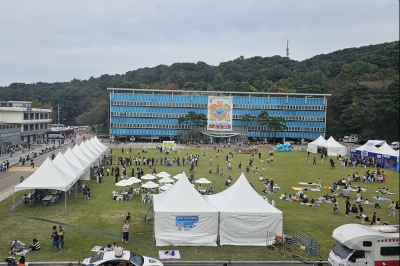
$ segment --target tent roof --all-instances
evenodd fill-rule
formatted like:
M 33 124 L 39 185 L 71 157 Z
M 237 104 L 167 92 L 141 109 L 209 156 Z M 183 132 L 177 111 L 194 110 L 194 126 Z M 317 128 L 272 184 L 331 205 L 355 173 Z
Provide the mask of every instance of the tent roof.
M 92 159 L 91 161 L 94 161 L 98 156 L 98 155 L 89 149 L 85 144 L 85 142 L 81 142 L 81 145 L 80 143 L 79 147 L 83 153 L 85 153 L 88 157 Z
M 65 158 L 61 152 L 59 152 L 52 162 L 59 168 L 64 172 L 72 176 L 75 176 L 77 180 L 83 171 L 83 169 L 75 166 Z
M 99 146 L 104 148 L 104 150 L 107 150 L 109 148 L 103 144 L 102 143 L 97 137 L 96 135 L 93 139 L 95 140 L 95 141 Z
M 75 166 L 79 168 L 84 169 L 90 164 L 89 162 L 81 159 L 74 154 L 70 148 L 68 148 L 66 152 L 64 154 L 64 158 L 65 158 L 71 163 Z
M 87 148 L 94 154 L 97 155 L 96 159 L 100 154 L 101 156 L 102 151 L 101 151 L 94 147 L 90 141 L 88 139 L 87 142 L 86 140 L 84 144 L 88 147 Z
M 326 141 L 322 136 L 321 134 L 318 138 L 308 144 L 311 145 L 309 144 L 313 145 L 318 145 L 324 143 Z
M 74 154 L 75 155 L 80 159 L 85 161 L 89 164 L 94 161 L 94 159 L 85 154 L 78 145 L 75 145 L 73 149 L 72 150 L 72 151 Z
M 396 151 L 393 149 L 385 142 L 385 143 L 380 146 L 377 150 L 380 154 L 385 154 L 392 155 L 396 156 L 394 154 Z M 398 157 L 398 153 L 397 151 L 397 155 Z
M 154 212 L 175 212 L 184 213 L 191 212 L 189 213 L 210 212 L 218 212 L 215 208 L 208 203 L 203 197 L 192 185 L 189 181 L 187 177 L 183 177 L 178 180 L 175 185 L 168 190 L 162 193 L 153 196 L 154 208 Z
M 386 142 L 383 140 L 368 140 L 365 144 L 357 148 L 356 150 L 362 151 L 366 151 L 375 152 L 377 149 L 378 148 L 374 146 L 377 145 L 382 145 Z
M 340 144 L 331 136 L 329 139 L 322 143 L 317 146 L 328 147 L 337 147 L 344 148 L 346 147 Z
M 103 153 L 105 150 L 103 147 L 99 146 L 99 144 L 93 139 L 95 138 L 91 138 L 90 141 L 90 142 L 95 149 L 99 151 L 101 152 L 99 153 Z
M 75 177 L 68 174 L 59 169 L 48 157 L 41 166 L 28 178 L 23 182 L 14 187 L 14 191 L 29 189 L 53 189 L 57 190 L 66 191 L 74 184 Z
M 250 184 L 246 178 L 243 172 L 236 182 L 227 189 L 221 192 L 214 195 L 207 196 L 207 198 L 219 211 L 224 212 L 266 213 L 282 213 L 282 212 L 265 201 L 254 189 Z

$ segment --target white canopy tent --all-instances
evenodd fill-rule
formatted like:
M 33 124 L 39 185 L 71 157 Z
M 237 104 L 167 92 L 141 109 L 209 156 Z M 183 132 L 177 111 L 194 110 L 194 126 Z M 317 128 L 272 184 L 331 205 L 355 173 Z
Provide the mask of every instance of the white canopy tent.
M 66 192 L 73 186 L 76 180 L 76 176 L 72 176 L 64 172 L 59 168 L 58 168 L 48 157 L 41 166 L 28 178 L 23 182 L 15 186 L 14 187 L 14 193 L 17 191 L 29 189 L 51 189 L 58 190 Z M 66 209 L 66 197 L 65 195 L 65 211 Z
M 100 148 L 101 147 L 105 149 L 103 150 L 107 150 L 108 148 L 108 147 L 101 143 L 101 142 L 97 137 L 96 135 L 94 138 L 93 138 Z
M 308 146 L 307 151 L 313 153 L 317 153 L 318 147 L 321 144 L 327 141 L 320 135 L 318 138 L 308 144 Z
M 90 142 L 94 148 L 98 149 L 97 150 L 101 152 L 101 154 L 105 154 L 107 150 L 107 149 L 108 148 L 99 146 L 99 144 L 94 140 L 96 139 L 92 138 L 91 137 Z
M 283 213 L 264 200 L 254 189 L 249 183 L 243 173 L 242 173 L 238 180 L 227 189 L 214 195 L 206 196 L 207 200 L 211 202 L 220 212 L 219 233 L 220 245 L 260 246 L 265 246 L 276 239 L 268 239 L 272 234 L 282 236 L 283 232 Z
M 85 142 L 82 142 L 79 146 L 79 147 L 83 153 L 87 155 L 88 157 L 92 159 L 92 162 L 96 162 L 97 157 L 98 159 L 98 154 L 95 153 L 90 150 L 89 149 L 85 144 Z
M 154 224 L 154 233 L 157 246 L 216 246 L 218 226 L 218 211 L 205 200 L 202 195 L 197 192 L 190 183 L 187 177 L 179 179 L 175 185 L 165 192 L 153 196 Z
M 358 151 L 364 151 L 376 153 L 378 150 L 379 148 L 375 146 L 378 145 L 382 145 L 387 142 L 380 140 L 369 140 L 363 145 L 355 149 Z M 389 145 L 388 147 L 390 148 Z
M 103 152 L 100 150 L 99 150 L 93 146 L 91 142 L 88 140 L 84 142 L 84 143 L 91 152 L 92 152 L 99 157 L 101 156 Z
M 88 161 L 81 159 L 74 154 L 70 148 L 68 148 L 66 152 L 64 154 L 64 158 L 66 159 L 72 164 L 76 167 L 77 167 L 83 170 L 83 174 L 81 177 L 81 179 L 85 180 L 89 180 L 90 178 L 90 172 L 89 170 L 90 164 Z
M 347 148 L 334 140 L 332 136 L 328 139 L 328 140 L 318 145 L 318 147 L 323 147 L 327 149 L 327 155 L 330 156 L 335 156 L 339 153 L 342 157 L 343 156 L 347 155 Z
M 80 159 L 85 161 L 89 163 L 89 166 L 91 166 L 93 161 L 94 161 L 94 158 L 89 156 L 83 152 L 79 146 L 77 145 L 76 144 L 72 150 L 73 153 Z
M 77 180 L 78 180 L 83 173 L 83 169 L 75 166 L 65 158 L 61 152 L 59 152 L 52 162 L 60 169 L 64 172 L 72 176 L 76 176 L 74 184 Z

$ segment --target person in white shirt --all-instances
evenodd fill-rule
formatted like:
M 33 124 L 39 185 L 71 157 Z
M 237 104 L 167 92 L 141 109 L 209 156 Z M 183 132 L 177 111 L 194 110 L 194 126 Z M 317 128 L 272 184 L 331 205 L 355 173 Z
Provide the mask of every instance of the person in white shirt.
M 263 181 L 264 179 L 262 175 L 259 177 L 259 181 Z

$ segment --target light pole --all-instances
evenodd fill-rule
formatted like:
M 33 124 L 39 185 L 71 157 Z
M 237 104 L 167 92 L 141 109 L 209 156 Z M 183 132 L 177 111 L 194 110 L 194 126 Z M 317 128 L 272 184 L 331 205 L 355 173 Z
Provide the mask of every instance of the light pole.
M 58 102 L 57 106 L 58 110 L 58 117 L 57 126 L 61 125 L 60 124 L 60 110 L 61 108 Z

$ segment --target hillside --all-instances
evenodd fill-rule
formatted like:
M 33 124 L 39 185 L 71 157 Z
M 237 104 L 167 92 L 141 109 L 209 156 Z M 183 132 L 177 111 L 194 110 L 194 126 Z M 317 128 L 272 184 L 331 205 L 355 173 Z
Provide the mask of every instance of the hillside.
M 211 66 L 203 62 L 191 63 L 175 63 L 170 66 L 162 65 L 130 71 L 122 75 L 111 75 L 105 74 L 97 78 L 91 77 L 87 80 L 73 80 L 69 82 L 46 83 L 40 82 L 33 84 L 13 83 L 6 87 L 0 87 L 0 91 L 2 100 L 35 100 L 35 104 L 50 107 L 59 103 L 62 107 L 60 116 L 67 123 L 104 123 L 107 119 L 107 87 L 115 87 L 153 89 L 166 89 L 233 91 L 288 92 L 317 93 L 332 93 L 328 101 L 327 135 L 342 136 L 346 134 L 360 134 L 366 138 L 378 138 L 390 141 L 399 140 L 399 41 L 394 42 L 345 49 L 317 56 L 300 62 L 278 56 L 245 58 L 241 56 L 236 59 L 221 63 L 217 66 Z

